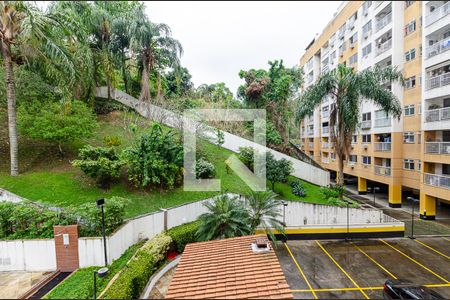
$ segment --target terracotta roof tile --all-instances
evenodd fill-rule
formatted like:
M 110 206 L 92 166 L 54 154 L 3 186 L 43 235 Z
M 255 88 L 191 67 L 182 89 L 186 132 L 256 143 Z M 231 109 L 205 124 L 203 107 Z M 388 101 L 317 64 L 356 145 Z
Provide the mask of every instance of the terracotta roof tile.
M 251 245 L 258 238 L 268 238 L 263 235 L 255 235 L 214 241 L 188 244 L 177 267 L 176 271 L 165 298 L 182 299 L 198 299 L 202 298 L 215 299 L 243 299 L 247 298 L 258 299 L 264 298 L 292 299 L 293 297 L 287 284 L 275 253 L 271 251 L 264 253 L 253 253 Z

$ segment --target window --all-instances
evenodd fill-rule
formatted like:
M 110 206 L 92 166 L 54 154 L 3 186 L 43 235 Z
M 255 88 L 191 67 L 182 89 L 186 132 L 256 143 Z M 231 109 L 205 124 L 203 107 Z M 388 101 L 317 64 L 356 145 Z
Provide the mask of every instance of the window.
M 366 135 L 362 135 L 362 142 L 365 143 L 371 143 L 371 135 L 369 134 L 364 134 Z
M 330 154 L 330 158 L 333 160 L 337 159 L 336 158 L 336 156 L 334 152 L 331 152 Z
M 405 8 L 407 8 L 412 5 L 415 1 L 413 1 L 409 0 L 411 1 L 405 1 Z
M 349 155 L 349 163 L 357 163 L 357 155 Z
M 404 106 L 404 115 L 407 116 L 411 116 L 415 114 L 415 105 L 413 104 L 409 105 Z
M 404 29 L 405 33 L 405 36 L 410 34 L 416 30 L 416 21 L 414 20 L 412 21 L 406 25 Z
M 414 76 L 407 78 L 405 81 L 405 88 L 408 89 L 414 88 L 416 85 L 416 76 Z
M 331 64 L 333 64 L 336 57 L 336 51 L 337 50 L 333 51 L 330 55 L 329 59 Z
M 370 121 L 371 119 L 371 112 L 367 112 L 369 113 L 363 113 L 362 116 L 362 121 Z
M 417 171 L 421 171 L 422 165 L 422 164 L 421 160 L 417 160 Z
M 365 1 L 363 4 L 363 14 L 366 15 L 367 15 L 368 11 L 368 10 L 372 4 L 372 1 Z
M 375 111 L 375 119 L 384 119 L 388 118 L 388 117 L 387 113 L 383 110 L 379 110 Z
M 311 69 L 313 65 L 313 60 L 311 59 L 313 58 L 309 59 L 307 63 L 306 62 L 307 68 L 307 69 Z
M 372 22 L 370 19 L 369 22 L 367 22 L 364 26 L 363 24 L 362 30 L 363 36 L 364 38 L 368 37 L 369 33 L 372 29 Z
M 409 170 L 415 170 L 415 163 L 413 159 L 404 159 L 404 169 Z
M 414 143 L 414 132 L 404 132 L 404 139 L 403 137 L 404 143 Z
M 353 55 L 349 58 L 349 66 L 354 65 L 352 64 L 357 63 L 358 59 L 358 56 L 357 53 Z
M 421 144 L 422 134 L 423 133 L 419 132 L 417 133 L 418 137 L 418 144 Z
M 373 44 L 370 43 L 362 49 L 362 56 L 364 57 L 368 56 L 371 52 L 371 47 L 372 49 L 371 45 Z
M 351 47 L 356 43 L 358 39 L 357 38 L 358 34 L 357 36 L 357 32 L 353 34 L 349 39 L 350 47 Z
M 362 156 L 362 163 L 365 165 L 370 165 L 371 163 L 371 157 L 369 156 Z
M 408 62 L 414 59 L 415 59 L 416 55 L 416 51 L 414 47 L 413 49 L 410 50 L 405 53 L 405 60 Z
M 352 144 L 356 144 L 357 142 L 357 137 L 359 136 L 355 135 L 352 135 L 352 139 L 351 142 Z

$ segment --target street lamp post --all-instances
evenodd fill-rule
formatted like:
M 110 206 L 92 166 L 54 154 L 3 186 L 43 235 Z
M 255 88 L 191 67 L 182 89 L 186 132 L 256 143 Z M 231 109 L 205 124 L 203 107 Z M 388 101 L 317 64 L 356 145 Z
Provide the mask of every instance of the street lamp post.
M 281 202 L 283 206 L 283 226 L 286 226 L 286 222 L 285 215 L 286 211 L 285 211 L 288 204 L 287 203 L 285 200 L 281 200 Z
M 411 239 L 415 239 L 414 234 L 414 213 L 415 203 L 420 201 L 412 197 L 407 197 L 407 201 L 408 200 L 412 202 L 411 223 L 411 235 L 407 237 L 409 237 Z
M 105 267 L 100 269 L 97 271 L 98 270 L 94 270 L 94 297 L 93 295 L 94 300 L 97 298 L 97 294 L 96 296 L 97 290 L 97 275 L 101 278 L 107 276 L 108 270 L 109 269 Z
M 105 199 L 101 198 L 101 199 L 96 200 L 97 207 L 100 208 L 101 208 L 102 220 L 102 233 L 103 237 L 104 255 L 104 260 L 105 268 L 107 265 L 107 254 L 106 241 L 105 226 L 105 222 L 104 209 Z

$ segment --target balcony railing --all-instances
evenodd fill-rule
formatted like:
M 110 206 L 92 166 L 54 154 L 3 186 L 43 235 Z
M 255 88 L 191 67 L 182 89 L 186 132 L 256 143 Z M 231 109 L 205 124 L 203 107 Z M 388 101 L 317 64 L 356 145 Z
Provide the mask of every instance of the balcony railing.
M 375 119 L 375 125 L 373 126 L 378 127 L 387 127 L 391 126 L 391 118 L 378 118 L 380 119 Z
M 309 143 L 309 148 L 314 148 L 314 143 L 312 142 Z
M 371 120 L 365 120 L 367 121 L 362 121 L 361 124 L 361 129 L 370 129 L 371 127 L 371 122 L 372 124 Z
M 324 163 L 328 164 L 329 162 L 329 158 L 327 157 L 322 157 L 322 163 Z
M 374 168 L 374 173 L 377 175 L 387 176 L 391 176 L 391 168 L 389 167 L 387 167 L 375 165 Z
M 450 120 L 450 107 L 448 107 L 444 108 L 431 110 L 427 110 L 425 113 L 425 122 L 435 122 L 445 120 Z
M 377 142 L 373 144 L 375 145 L 374 149 L 376 151 L 382 151 L 386 152 L 391 151 L 391 142 Z
M 329 118 L 330 114 L 330 111 L 328 110 L 326 111 L 322 111 L 322 118 Z
M 328 72 L 329 70 L 329 65 L 327 64 L 323 66 L 321 72 L 323 74 Z
M 376 32 L 377 32 L 392 22 L 392 12 L 391 12 L 379 20 L 377 21 L 376 26 Z
M 450 142 L 429 142 L 425 143 L 425 153 L 430 154 L 450 154 Z
M 308 131 L 307 134 L 309 136 L 311 136 L 315 133 L 312 131 Z
M 439 175 L 435 174 L 425 173 L 424 176 L 424 182 L 425 184 L 437 187 L 445 188 L 450 189 L 450 176 L 446 175 Z
M 430 58 L 446 51 L 450 49 L 450 37 L 443 39 L 432 45 L 427 48 L 427 58 Z
M 445 86 L 450 84 L 450 72 L 449 72 L 436 76 L 432 77 L 427 80 L 427 87 L 426 85 L 427 90 L 428 90 Z
M 322 142 L 322 144 L 321 144 L 323 149 L 328 149 L 329 147 L 329 143 L 327 142 Z
M 376 56 L 377 56 L 385 52 L 390 49 L 391 49 L 392 45 L 392 39 L 390 39 L 378 45 L 376 49 Z
M 448 2 L 443 5 L 437 8 L 431 13 L 426 17 L 426 26 L 428 26 L 440 19 L 444 17 L 450 13 L 450 2 Z
M 329 127 L 322 127 L 322 134 L 329 134 L 330 130 Z

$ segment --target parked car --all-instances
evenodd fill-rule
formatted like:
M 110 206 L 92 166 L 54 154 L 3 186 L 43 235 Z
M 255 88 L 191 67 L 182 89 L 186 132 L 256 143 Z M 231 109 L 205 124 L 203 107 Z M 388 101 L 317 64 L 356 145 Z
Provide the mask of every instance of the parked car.
M 405 280 L 387 280 L 384 285 L 383 294 L 383 299 L 447 299 L 438 293 L 426 287 L 419 285 L 415 285 Z

